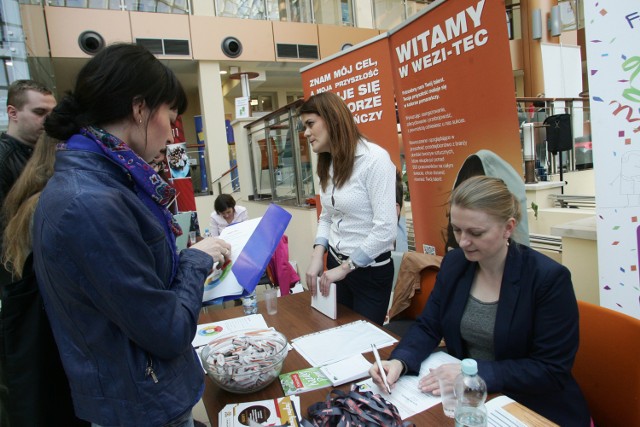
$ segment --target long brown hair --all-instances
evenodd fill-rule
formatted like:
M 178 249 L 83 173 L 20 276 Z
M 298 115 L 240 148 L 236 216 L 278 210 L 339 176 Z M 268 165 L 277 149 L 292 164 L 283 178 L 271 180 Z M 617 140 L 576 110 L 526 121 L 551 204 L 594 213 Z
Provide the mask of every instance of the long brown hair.
M 43 134 L 35 146 L 33 154 L 20 176 L 12 187 L 5 200 L 2 210 L 2 221 L 6 226 L 3 233 L 2 262 L 6 269 L 13 274 L 14 279 L 21 279 L 24 262 L 32 251 L 32 237 L 31 230 L 32 218 L 41 193 L 54 171 L 55 153 L 55 144 L 50 137 Z
M 354 165 L 356 148 L 359 141 L 364 137 L 359 131 L 351 113 L 343 100 L 337 95 L 331 92 L 324 92 L 312 96 L 302 104 L 299 110 L 299 115 L 313 113 L 319 115 L 325 122 L 328 130 L 330 147 L 330 153 L 319 153 L 317 170 L 323 192 L 325 191 L 328 183 L 330 166 L 333 160 L 333 180 L 336 188 L 341 188 L 351 176 Z

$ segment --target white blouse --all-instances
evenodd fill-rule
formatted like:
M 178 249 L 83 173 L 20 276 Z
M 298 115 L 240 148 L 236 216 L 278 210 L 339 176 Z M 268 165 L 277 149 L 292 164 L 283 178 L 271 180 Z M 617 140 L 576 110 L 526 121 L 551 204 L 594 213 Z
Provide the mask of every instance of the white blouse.
M 233 221 L 229 224 L 223 217 L 214 210 L 211 214 L 210 219 L 210 225 L 209 229 L 211 236 L 215 237 L 219 236 L 223 229 L 230 225 L 241 222 L 246 221 L 248 217 L 247 209 L 242 206 L 236 205 L 234 209 L 235 210 L 234 215 Z
M 374 259 L 383 253 L 393 249 L 397 231 L 397 222 L 395 194 L 396 178 L 396 168 L 386 150 L 379 146 L 362 139 L 356 148 L 354 169 L 351 176 L 341 188 L 337 189 L 333 184 L 333 166 L 329 171 L 329 180 L 326 190 L 321 192 L 320 197 L 322 207 L 315 242 L 324 246 L 331 245 L 337 252 L 350 257 L 357 266 L 366 266 L 373 263 Z

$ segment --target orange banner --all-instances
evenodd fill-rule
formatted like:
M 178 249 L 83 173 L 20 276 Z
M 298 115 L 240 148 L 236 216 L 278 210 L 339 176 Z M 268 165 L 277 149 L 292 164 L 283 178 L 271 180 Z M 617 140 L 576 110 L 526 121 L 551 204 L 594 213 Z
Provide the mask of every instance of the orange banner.
M 441 3 L 388 36 L 409 184 L 417 252 L 444 254 L 448 219 L 447 201 L 462 165 L 468 157 L 483 149 L 492 151 L 522 175 L 522 161 L 513 78 L 511 67 L 504 3 L 498 0 L 458 0 Z
M 329 91 L 336 93 L 346 102 L 356 121 L 361 132 L 371 141 L 385 148 L 398 169 L 400 169 L 400 157 L 391 65 L 387 38 L 373 38 L 372 42 L 352 49 L 327 61 L 314 64 L 302 70 L 302 79 L 305 98 L 318 93 Z

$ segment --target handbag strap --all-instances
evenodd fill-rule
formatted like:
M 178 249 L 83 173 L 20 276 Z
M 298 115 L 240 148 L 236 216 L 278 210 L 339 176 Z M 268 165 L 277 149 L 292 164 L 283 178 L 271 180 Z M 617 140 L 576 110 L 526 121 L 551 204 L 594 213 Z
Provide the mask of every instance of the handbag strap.
M 407 421 L 403 422 L 396 407 L 391 403 L 382 398 L 379 394 L 375 394 L 370 391 L 361 392 L 355 384 L 348 393 L 338 389 L 332 390 L 328 395 L 326 401 L 313 404 L 308 409 L 309 420 L 303 418 L 301 426 L 308 427 L 410 427 L 415 425 Z

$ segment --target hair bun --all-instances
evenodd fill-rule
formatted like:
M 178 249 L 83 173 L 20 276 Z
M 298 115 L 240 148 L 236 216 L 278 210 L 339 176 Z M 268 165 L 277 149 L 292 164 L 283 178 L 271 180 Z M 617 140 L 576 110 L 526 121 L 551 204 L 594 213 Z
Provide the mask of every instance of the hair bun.
M 80 129 L 83 125 L 82 115 L 80 106 L 75 97 L 71 94 L 67 94 L 56 106 L 51 113 L 46 119 L 44 125 L 44 129 L 48 135 L 59 140 L 67 140 Z

